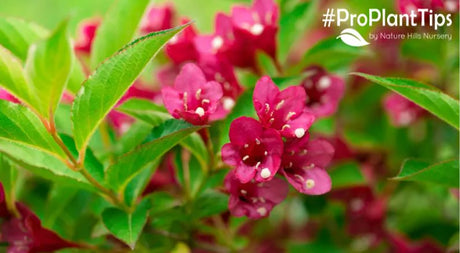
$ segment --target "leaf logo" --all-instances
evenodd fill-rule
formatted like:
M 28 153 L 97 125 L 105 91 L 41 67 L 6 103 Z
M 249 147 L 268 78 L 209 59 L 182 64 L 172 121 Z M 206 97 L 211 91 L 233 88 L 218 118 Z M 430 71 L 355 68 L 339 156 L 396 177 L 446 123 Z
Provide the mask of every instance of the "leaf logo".
M 346 30 L 345 28 L 337 38 L 338 39 L 339 38 L 346 44 L 350 46 L 357 47 L 362 47 L 370 44 L 355 30 L 351 28 L 347 28 Z

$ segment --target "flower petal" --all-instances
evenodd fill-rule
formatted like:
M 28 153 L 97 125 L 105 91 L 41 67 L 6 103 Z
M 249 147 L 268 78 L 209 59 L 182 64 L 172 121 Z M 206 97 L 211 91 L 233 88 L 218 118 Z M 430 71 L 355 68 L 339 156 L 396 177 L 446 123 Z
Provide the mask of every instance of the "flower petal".
M 302 193 L 312 195 L 320 195 L 330 191 L 331 187 L 331 180 L 328 174 L 324 169 L 317 167 L 311 168 L 287 169 L 283 169 L 283 173 L 291 185 L 297 190 Z

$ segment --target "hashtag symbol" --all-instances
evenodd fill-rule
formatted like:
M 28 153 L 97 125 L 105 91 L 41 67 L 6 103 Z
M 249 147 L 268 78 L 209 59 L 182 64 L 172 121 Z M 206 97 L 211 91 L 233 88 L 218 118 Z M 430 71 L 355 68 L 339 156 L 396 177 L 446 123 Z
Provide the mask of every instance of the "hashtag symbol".
M 335 20 L 335 18 L 334 9 L 329 9 L 328 7 L 327 12 L 328 13 L 323 14 L 323 18 L 322 20 L 325 28 L 326 27 L 330 27 L 332 22 L 336 21 Z

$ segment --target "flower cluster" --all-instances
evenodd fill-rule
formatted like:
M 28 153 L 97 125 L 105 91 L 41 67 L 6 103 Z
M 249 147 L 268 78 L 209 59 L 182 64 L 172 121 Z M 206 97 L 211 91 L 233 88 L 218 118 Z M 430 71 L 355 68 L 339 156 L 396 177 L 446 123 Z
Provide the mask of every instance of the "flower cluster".
M 276 176 L 279 171 L 295 189 L 304 194 L 318 195 L 328 192 L 331 187 L 331 180 L 325 169 L 332 158 L 334 151 L 333 147 L 327 142 L 323 140 L 310 140 L 308 130 L 316 118 L 306 107 L 306 100 L 307 96 L 302 86 L 293 86 L 281 91 L 268 76 L 264 76 L 258 81 L 254 90 L 253 101 L 259 120 L 247 117 L 241 117 L 234 120 L 231 125 L 229 134 L 230 142 L 224 145 L 221 152 L 223 161 L 234 168 L 226 178 L 225 185 L 230 194 L 230 200 L 229 209 L 234 216 L 247 216 L 255 219 L 267 216 L 273 207 L 280 202 L 287 196 L 288 186 L 286 182 Z
M 410 125 L 415 122 L 426 114 L 426 111 L 411 101 L 407 99 L 402 96 L 395 93 L 389 93 L 385 98 L 383 104 L 385 110 L 389 116 L 392 124 L 399 127 L 405 127 Z

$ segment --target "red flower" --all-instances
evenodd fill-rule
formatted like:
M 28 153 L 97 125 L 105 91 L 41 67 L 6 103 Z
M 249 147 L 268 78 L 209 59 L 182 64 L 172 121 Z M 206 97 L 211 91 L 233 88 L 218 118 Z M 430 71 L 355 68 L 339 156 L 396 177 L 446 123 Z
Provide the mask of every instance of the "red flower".
M 268 76 L 264 76 L 258 81 L 254 90 L 253 100 L 254 106 L 260 120 L 264 127 L 272 128 L 278 130 L 283 137 L 295 137 L 299 138 L 303 137 L 316 118 L 310 113 L 305 111 L 306 94 L 303 88 L 299 86 L 290 87 L 280 92 L 278 88 Z
M 302 82 L 301 86 L 304 88 L 307 95 L 306 101 L 307 111 L 313 114 L 317 117 L 324 117 L 329 116 L 336 112 L 340 101 L 344 93 L 345 83 L 343 79 L 337 76 L 328 74 L 324 69 L 315 66 L 306 69 L 305 72 L 311 74 Z
M 446 252 L 442 248 L 435 243 L 429 240 L 423 240 L 416 242 L 412 242 L 408 240 L 405 236 L 397 234 L 389 234 L 388 239 L 390 246 L 391 252 L 398 253 L 439 253 Z
M 395 93 L 390 93 L 385 97 L 384 102 L 384 108 L 389 116 L 391 121 L 394 126 L 402 127 L 407 126 L 413 123 L 423 116 L 426 112 L 425 110 L 417 105 L 411 101 L 407 99 L 402 96 Z
M 207 82 L 203 73 L 199 67 L 193 63 L 189 63 L 184 66 L 175 81 L 174 88 L 170 87 L 166 87 L 162 88 L 162 93 L 163 101 L 167 109 L 174 118 L 182 118 L 191 123 L 197 125 L 207 124 L 211 115 L 215 113 L 219 102 L 222 97 L 222 90 L 220 84 L 214 81 Z
M 331 190 L 331 180 L 325 169 L 332 159 L 334 153 L 334 149 L 332 145 L 326 141 L 320 139 L 309 141 L 309 137 L 307 133 L 302 139 L 290 139 L 286 141 L 283 156 L 282 171 L 285 176 L 291 185 L 300 192 L 305 194 L 316 195 L 323 194 Z
M 20 203 L 16 203 L 16 207 L 19 213 L 20 217 L 15 217 L 7 211 L 4 196 L 3 185 L 0 182 L 0 218 L 4 219 L 1 224 L 0 229 L 0 241 L 8 243 L 7 253 L 23 253 L 46 252 L 52 252 L 63 248 L 76 247 L 80 247 L 79 245 L 63 239 L 58 235 L 52 231 L 42 227 L 41 223 L 38 217 L 34 214 L 26 207 Z
M 100 19 L 94 18 L 82 22 L 79 26 L 79 32 L 77 41 L 75 43 L 74 50 L 78 53 L 86 54 L 90 54 L 91 52 L 92 44 L 95 37 L 96 31 L 101 23 Z
M 197 60 L 197 53 L 193 41 L 196 35 L 196 31 L 194 30 L 193 26 L 189 26 L 180 33 L 174 36 L 165 47 L 165 51 L 167 56 L 177 65 L 183 63 L 187 61 L 193 61 Z M 180 23 L 184 24 L 188 22 L 188 20 L 184 20 Z
M 344 188 L 332 191 L 330 194 L 331 198 L 344 202 L 346 205 L 346 215 L 348 223 L 347 227 L 348 231 L 351 235 L 368 235 L 372 240 L 372 245 L 376 245 L 386 234 L 384 225 L 385 221 L 386 201 L 382 198 L 378 198 L 369 186 L 356 186 L 354 187 Z
M 279 178 L 274 178 L 270 181 L 266 182 L 257 183 L 253 181 L 247 183 L 243 183 L 236 177 L 233 172 L 228 173 L 225 179 L 225 186 L 230 194 L 229 203 L 229 208 L 232 215 L 237 216 L 246 216 L 252 219 L 257 219 L 267 217 L 274 206 L 283 201 L 286 197 L 289 190 L 287 183 Z
M 272 180 L 279 168 L 281 163 L 281 158 L 283 150 L 283 143 L 281 137 L 278 132 L 272 129 L 265 129 L 259 122 L 254 119 L 246 117 L 241 117 L 234 120 L 231 124 L 229 133 L 230 139 L 230 143 L 225 144 L 221 150 L 223 162 L 235 167 L 235 175 L 242 183 L 246 183 L 254 179 L 259 182 Z
M 241 67 L 255 67 L 255 53 L 257 49 L 265 52 L 274 59 L 276 58 L 276 34 L 278 30 L 278 26 L 277 22 L 279 17 L 279 9 L 273 0 L 256 0 L 251 8 L 243 6 L 235 6 L 232 10 L 231 16 L 234 36 L 234 41 L 231 49 L 229 53 L 229 58 L 234 65 Z
M 174 10 L 171 4 L 166 4 L 165 6 L 157 7 L 152 7 L 148 10 L 146 15 L 143 19 L 141 23 L 141 29 L 140 27 L 141 32 L 145 34 L 162 30 L 173 28 L 172 21 L 174 14 Z

